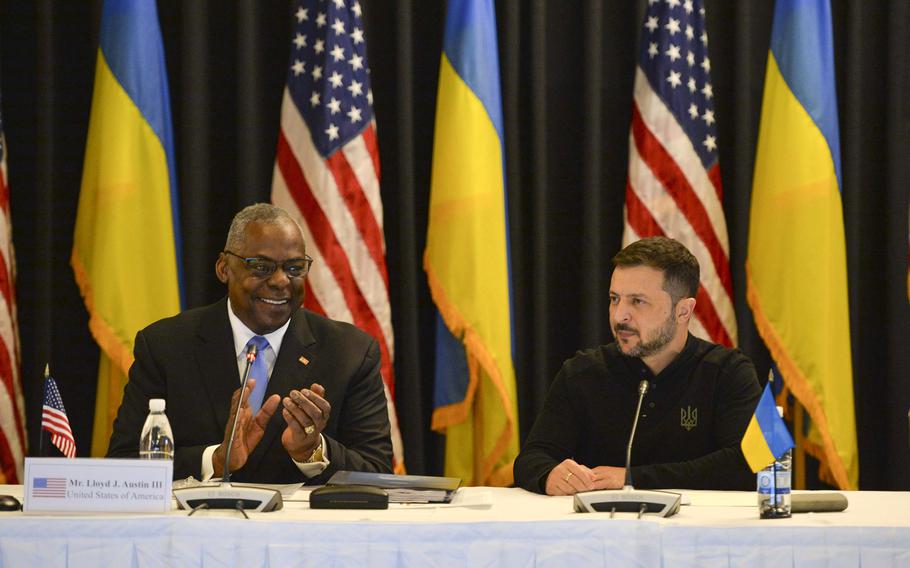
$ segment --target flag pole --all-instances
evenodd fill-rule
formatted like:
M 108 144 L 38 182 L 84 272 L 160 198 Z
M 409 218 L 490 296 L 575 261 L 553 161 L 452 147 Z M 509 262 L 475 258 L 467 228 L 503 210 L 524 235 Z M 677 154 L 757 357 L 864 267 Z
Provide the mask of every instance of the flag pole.
M 44 439 L 45 437 L 43 424 L 39 428 L 39 446 L 38 457 L 44 457 Z M 46 363 L 44 374 L 44 393 L 42 397 L 42 407 L 46 398 L 47 380 L 49 376 L 49 363 Z M 43 417 L 43 408 L 41 415 Z
M 775 459 L 772 462 L 772 485 L 773 489 L 772 494 L 772 501 L 771 505 L 773 509 L 777 509 L 778 501 L 779 497 L 777 489 L 777 462 L 778 456 L 771 456 Z M 773 366 L 769 370 L 768 381 L 772 394 L 774 389 L 773 384 L 774 381 Z

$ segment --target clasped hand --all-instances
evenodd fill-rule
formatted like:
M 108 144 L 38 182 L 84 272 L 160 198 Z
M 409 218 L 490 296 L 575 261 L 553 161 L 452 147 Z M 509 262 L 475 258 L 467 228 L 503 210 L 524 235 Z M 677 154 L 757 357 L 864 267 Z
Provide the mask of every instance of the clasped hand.
M 231 411 L 226 426 L 223 442 L 215 451 L 212 458 L 215 477 L 222 477 L 225 451 L 227 447 L 238 398 L 242 394 L 242 400 L 238 422 L 230 457 L 229 471 L 235 471 L 243 467 L 249 456 L 261 440 L 270 419 L 282 404 L 282 415 L 288 425 L 281 437 L 283 445 L 293 459 L 299 462 L 307 461 L 319 444 L 320 436 L 328 421 L 332 407 L 325 398 L 325 388 L 314 382 L 309 389 L 293 390 L 282 400 L 279 395 L 274 394 L 264 401 L 259 411 L 254 416 L 248 402 L 249 396 L 255 386 L 256 380 L 251 378 L 242 393 L 240 387 L 235 391 L 231 400 Z
M 625 468 L 609 466 L 598 466 L 594 468 L 589 468 L 570 459 L 566 459 L 551 470 L 546 480 L 546 494 L 551 495 L 572 495 L 581 491 L 621 488 L 624 484 Z

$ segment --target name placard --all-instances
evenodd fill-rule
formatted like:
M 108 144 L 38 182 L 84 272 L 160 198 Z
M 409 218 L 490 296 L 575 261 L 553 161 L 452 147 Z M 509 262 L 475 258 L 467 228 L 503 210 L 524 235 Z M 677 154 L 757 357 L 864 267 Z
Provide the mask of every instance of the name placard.
M 171 497 L 173 464 L 171 460 L 68 458 L 25 458 L 24 512 L 143 512 L 163 513 L 171 510 Z

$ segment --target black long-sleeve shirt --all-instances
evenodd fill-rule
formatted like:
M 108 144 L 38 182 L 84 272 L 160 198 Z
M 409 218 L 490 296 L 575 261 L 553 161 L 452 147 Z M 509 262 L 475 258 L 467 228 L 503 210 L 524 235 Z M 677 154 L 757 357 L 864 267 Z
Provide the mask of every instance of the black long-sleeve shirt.
M 568 457 L 591 468 L 602 465 L 623 467 L 629 435 L 637 402 L 639 381 L 648 379 L 651 387 L 645 396 L 631 457 L 633 485 L 640 488 L 754 489 L 755 479 L 741 452 L 740 442 L 761 394 L 753 364 L 741 352 L 710 343 L 689 335 L 683 352 L 655 377 L 641 359 L 623 355 L 614 343 L 580 352 L 563 364 L 551 387 L 544 405 L 515 463 L 514 472 L 516 484 L 530 491 L 545 493 L 546 479 L 552 469 Z

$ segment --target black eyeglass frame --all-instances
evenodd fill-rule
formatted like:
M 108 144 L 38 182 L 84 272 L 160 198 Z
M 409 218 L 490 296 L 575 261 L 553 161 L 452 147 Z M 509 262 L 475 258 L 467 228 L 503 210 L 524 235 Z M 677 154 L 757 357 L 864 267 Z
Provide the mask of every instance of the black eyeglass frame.
M 245 269 L 255 277 L 260 278 L 267 278 L 276 272 L 279 266 L 289 278 L 303 278 L 309 273 L 314 259 L 307 255 L 302 258 L 294 258 L 279 262 L 269 258 L 263 257 L 244 257 L 226 249 L 221 252 L 235 257 L 243 261 Z M 302 261 L 305 263 L 305 268 L 302 274 L 294 274 L 287 268 L 293 263 L 297 263 Z M 263 264 L 267 267 L 271 267 L 267 272 L 252 266 L 257 263 Z

